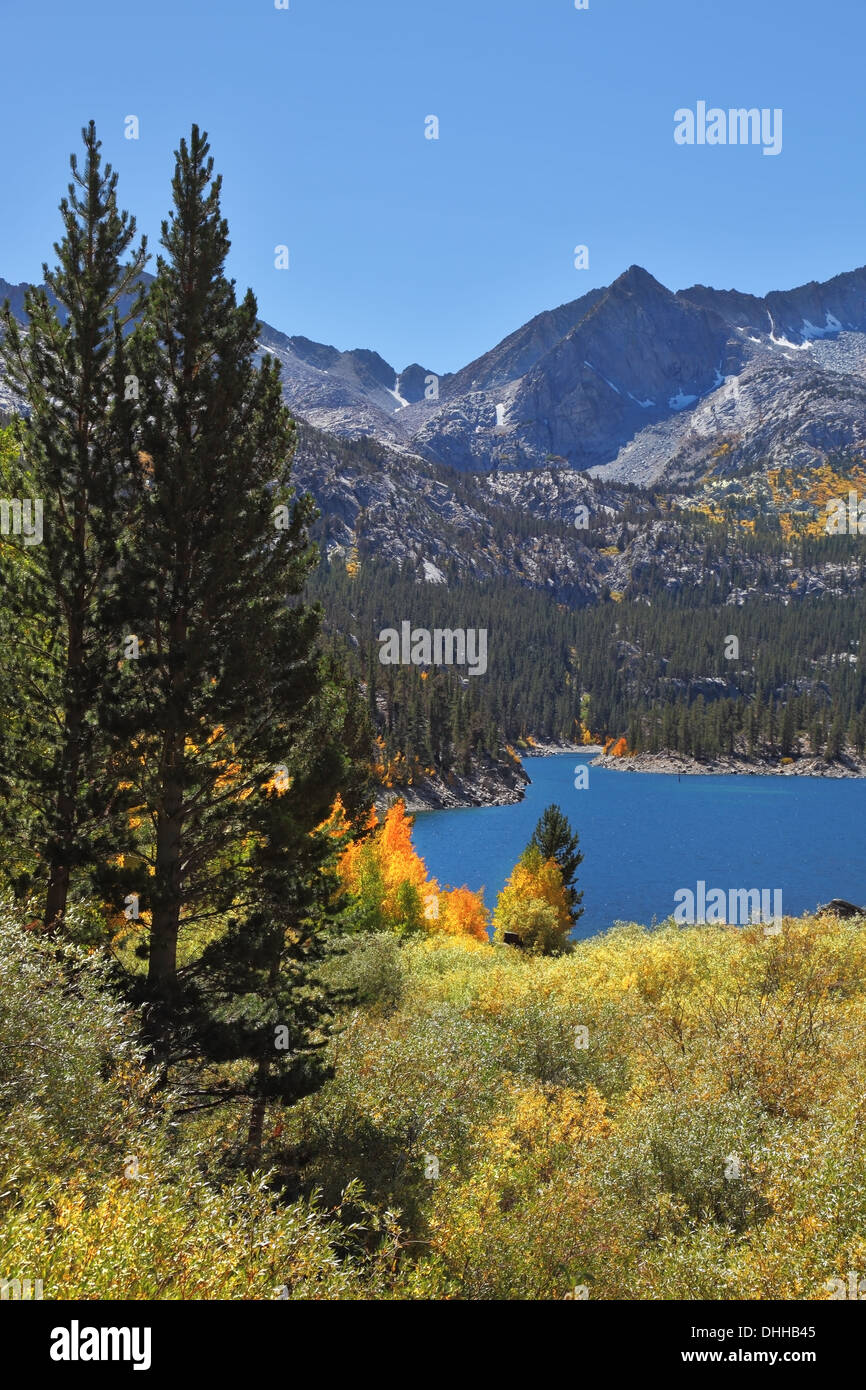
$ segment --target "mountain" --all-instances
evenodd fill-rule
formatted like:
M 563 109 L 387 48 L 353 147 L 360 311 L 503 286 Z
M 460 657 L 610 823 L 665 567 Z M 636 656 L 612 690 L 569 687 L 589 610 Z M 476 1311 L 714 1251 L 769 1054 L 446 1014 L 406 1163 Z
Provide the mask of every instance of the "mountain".
M 397 373 L 380 355 L 363 347 L 345 351 L 259 323 L 259 351 L 280 359 L 285 399 L 299 420 L 294 478 L 319 504 L 314 533 L 324 557 L 312 584 L 326 611 L 328 636 L 349 654 L 382 740 L 384 766 L 453 772 L 452 753 L 469 781 L 493 776 L 491 795 L 513 798 L 512 767 L 500 741 L 572 739 L 588 705 L 593 734 L 629 735 L 629 746 L 680 750 L 776 749 L 776 710 L 787 704 L 814 753 L 841 719 L 859 756 L 866 748 L 866 684 L 856 657 L 866 592 L 866 570 L 859 534 L 826 534 L 827 504 L 866 489 L 866 269 L 762 298 L 698 285 L 675 293 L 635 265 L 609 285 L 534 318 L 457 372 L 438 376 L 417 362 Z M 377 632 L 407 619 L 434 627 L 490 627 L 492 663 L 484 683 L 450 672 L 427 682 L 414 668 L 396 681 L 375 661 Z M 0 294 L 23 316 L 26 287 L 0 282 Z M 744 660 L 734 668 L 723 654 L 731 632 L 742 634 Z M 0 379 L 0 410 L 22 407 Z M 444 755 L 432 732 L 448 725 L 454 737 Z
M 699 285 L 674 293 L 634 265 L 610 285 L 538 315 L 460 371 L 438 377 L 416 362 L 398 374 L 378 353 L 365 349 L 342 350 L 260 324 L 259 349 L 280 359 L 285 398 L 300 420 L 297 481 L 312 492 L 323 514 L 317 532 L 326 556 L 376 555 L 428 584 L 509 579 L 571 605 L 591 603 L 611 592 L 628 596 L 645 590 L 647 573 L 661 573 L 670 587 L 702 581 L 702 546 L 690 523 L 696 514 L 734 522 L 735 569 L 716 575 L 726 594 L 840 591 L 857 559 L 848 556 L 843 577 L 821 555 L 782 575 L 775 554 L 771 569 L 751 533 L 757 516 L 771 523 L 771 535 L 818 534 L 824 503 L 857 482 L 866 426 L 866 268 L 763 298 Z M 0 281 L 0 293 L 22 317 L 26 286 Z M 20 406 L 0 380 L 0 409 Z
M 457 372 L 440 376 L 415 362 L 399 372 L 370 349 L 341 350 L 261 324 L 259 349 L 280 359 L 286 401 L 297 415 L 321 432 L 349 440 L 372 439 L 401 453 L 467 472 L 536 469 L 545 465 L 590 472 L 609 481 L 646 484 L 691 481 L 705 473 L 707 461 L 723 448 L 727 472 L 750 466 L 759 458 L 772 465 L 818 466 L 838 449 L 857 448 L 866 438 L 866 267 L 763 297 L 699 285 L 672 293 L 640 266 L 632 266 L 611 284 L 537 316 Z M 21 317 L 26 286 L 0 281 L 0 293 Z M 0 407 L 15 404 L 0 385 Z
M 632 266 L 610 286 L 538 315 L 460 371 L 438 377 L 415 364 L 399 375 L 376 355 L 355 350 L 346 354 L 263 329 L 261 346 L 281 357 L 288 403 L 314 426 L 345 438 L 372 437 L 395 448 L 464 471 L 535 468 L 550 463 L 642 485 L 672 477 L 698 476 L 713 446 L 725 444 L 729 469 L 745 467 L 759 454 L 773 462 L 819 463 L 838 448 L 858 446 L 866 437 L 862 371 L 866 356 L 866 268 L 763 297 L 698 285 L 673 293 L 641 267 Z

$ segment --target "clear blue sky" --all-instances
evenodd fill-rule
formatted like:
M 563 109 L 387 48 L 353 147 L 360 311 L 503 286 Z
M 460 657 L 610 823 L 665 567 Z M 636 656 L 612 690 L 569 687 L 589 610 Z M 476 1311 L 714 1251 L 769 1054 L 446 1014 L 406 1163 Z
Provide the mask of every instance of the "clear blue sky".
M 230 270 L 241 288 L 254 287 L 262 317 L 281 329 L 347 348 L 374 347 L 399 370 L 414 359 L 438 373 L 455 369 L 538 312 L 612 280 L 631 263 L 640 263 L 673 289 L 700 282 L 759 293 L 833 275 L 866 262 L 866 2 L 857 0 L 594 0 L 582 12 L 569 0 L 292 0 L 286 12 L 269 0 L 17 0 L 5 0 L 0 106 L 4 175 L 0 276 L 12 281 L 37 278 L 58 232 L 57 206 L 81 126 L 92 116 L 120 180 L 120 194 L 154 244 L 168 204 L 173 149 L 194 120 L 211 136 L 233 242 Z M 678 147 L 673 140 L 674 110 L 697 104 L 783 108 L 783 151 L 774 159 L 751 147 Z M 575 271 L 572 250 L 578 242 L 590 246 L 590 270 Z M 140 117 L 140 140 L 124 140 L 124 116 Z M 276 244 L 290 246 L 290 270 L 274 269 Z M 440 140 L 423 138 L 427 115 L 440 118 Z

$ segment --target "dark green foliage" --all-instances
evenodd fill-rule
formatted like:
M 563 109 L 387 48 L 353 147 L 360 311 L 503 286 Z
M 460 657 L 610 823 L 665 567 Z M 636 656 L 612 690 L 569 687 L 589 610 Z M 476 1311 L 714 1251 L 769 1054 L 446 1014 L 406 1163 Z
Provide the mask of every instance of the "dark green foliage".
M 581 906 L 583 893 L 577 891 L 576 884 L 577 869 L 584 859 L 579 849 L 579 837 L 558 805 L 552 804 L 546 807 L 535 828 L 530 843 L 537 847 L 545 859 L 553 858 L 559 866 L 573 925 L 584 912 Z
M 434 728 L 441 726 L 440 708 L 447 710 L 446 760 L 436 765 L 460 767 L 466 750 L 501 754 L 502 741 L 579 739 L 587 727 L 596 738 L 627 736 L 630 749 L 652 753 L 666 749 L 704 758 L 737 751 L 777 757 L 811 733 L 812 746 L 823 748 L 827 728 L 837 714 L 856 752 L 866 745 L 866 667 L 856 658 L 866 622 L 866 593 L 861 587 L 842 594 L 800 598 L 785 604 L 755 597 L 739 606 L 728 605 L 712 585 L 672 594 L 653 590 L 652 600 L 607 602 L 574 610 L 515 582 L 481 583 L 462 581 L 457 589 L 422 583 L 369 556 L 352 579 L 339 562 L 320 566 L 311 589 L 323 600 L 336 645 L 343 651 L 345 636 L 353 640 L 348 656 L 359 680 L 375 676 L 378 696 L 378 730 L 389 756 L 397 751 L 435 758 Z M 370 657 L 378 651 L 377 633 L 407 618 L 417 627 L 487 627 L 488 667 L 485 676 L 459 678 L 456 668 L 432 670 L 424 681 L 416 667 L 382 667 Z M 728 636 L 739 638 L 739 658 L 725 657 Z M 852 538 L 828 537 L 827 547 Z M 822 544 L 805 538 L 803 547 Z
M 295 425 L 283 404 L 277 363 L 254 364 L 259 328 L 251 293 L 239 305 L 223 268 L 229 244 L 207 140 L 195 126 L 177 154 L 173 212 L 163 228 L 156 278 L 135 300 L 144 251 L 120 267 L 135 226 L 116 210 L 113 174 L 101 172 L 93 125 L 85 133 L 87 166 L 61 208 L 67 233 L 48 289 L 30 292 L 26 333 L 6 313 L 5 348 L 14 384 L 28 396 L 31 417 L 0 450 L 3 489 L 46 499 L 48 533 L 42 547 L 4 546 L 3 642 L 17 634 L 16 660 L 0 677 L 8 708 L 2 739 L 1 782 L 48 878 L 46 920 L 55 927 L 63 919 L 71 883 L 81 895 L 94 886 L 97 899 L 70 916 L 70 931 L 124 922 L 140 936 L 116 965 L 115 982 L 141 1006 L 150 1061 L 179 1069 L 178 1092 L 191 1110 L 245 1097 L 253 1101 L 244 1158 L 256 1163 L 267 1102 L 290 1103 L 314 1090 L 331 1072 L 323 1059 L 339 991 L 318 976 L 330 951 L 328 927 L 342 908 L 335 869 L 337 842 L 326 823 L 339 790 L 351 815 L 364 803 L 370 738 L 363 700 L 320 641 L 321 612 L 300 599 L 317 554 L 307 532 L 315 513 L 309 496 L 295 497 L 290 477 Z M 23 892 L 29 876 L 14 852 L 5 868 Z
M 295 427 L 282 402 L 276 363 L 255 366 L 256 304 L 250 293 L 239 305 L 223 267 L 229 244 L 206 137 L 195 126 L 177 154 L 173 211 L 161 234 L 165 252 L 128 348 L 141 399 L 135 425 L 135 517 L 125 532 L 101 610 L 114 638 L 115 678 L 101 714 L 127 808 L 136 813 L 123 844 L 123 866 L 105 865 L 103 893 L 119 905 L 130 892 L 147 927 L 147 978 L 134 993 L 146 1003 L 149 1039 L 162 1064 L 248 1062 L 253 1070 L 199 1080 L 195 1104 L 246 1094 L 255 1100 L 248 1147 L 255 1159 L 267 1100 L 292 1101 L 320 1084 L 332 1005 L 315 974 L 326 953 L 322 930 L 336 909 L 332 838 L 314 829 L 325 820 L 341 786 L 352 803 L 351 753 L 364 734 L 359 702 L 332 659 L 318 650 L 320 612 L 297 601 L 316 556 L 306 532 L 314 511 L 309 497 L 294 498 L 289 478 Z
M 43 540 L 27 548 L 5 538 L 0 544 L 4 596 L 2 644 L 8 660 L 2 691 L 5 715 L 0 743 L 0 782 L 7 793 L 4 840 L 26 837 L 37 858 L 32 867 L 46 883 L 45 920 L 56 925 L 63 917 L 75 873 L 93 864 L 110 831 L 112 798 L 105 746 L 97 732 L 97 712 L 109 662 L 108 643 L 98 615 L 98 596 L 113 562 L 130 503 L 130 404 L 126 401 L 124 329 L 136 307 L 134 292 L 145 260 L 145 243 L 124 263 L 135 236 L 135 221 L 116 207 L 116 174 L 102 165 L 93 122 L 83 132 L 85 155 L 83 170 L 72 156 L 73 181 L 60 206 L 65 235 L 55 248 L 59 263 L 53 271 L 43 266 L 45 286 L 28 290 L 25 305 L 29 325 L 23 330 L 5 306 L 2 318 L 2 359 L 9 381 L 29 402 L 29 420 L 20 422 L 21 460 L 2 480 L 16 495 L 39 500 L 43 508 Z

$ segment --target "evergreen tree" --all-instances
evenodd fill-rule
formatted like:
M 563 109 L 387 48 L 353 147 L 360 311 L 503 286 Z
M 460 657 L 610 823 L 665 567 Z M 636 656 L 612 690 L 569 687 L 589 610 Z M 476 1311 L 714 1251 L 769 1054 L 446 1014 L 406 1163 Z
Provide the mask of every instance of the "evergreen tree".
M 838 760 L 841 755 L 843 746 L 845 729 L 841 712 L 837 712 L 832 720 L 827 737 L 825 755 L 828 761 Z
M 249 825 L 254 845 L 247 864 L 253 891 L 245 893 L 246 910 L 230 917 L 226 931 L 210 943 L 185 974 L 183 992 L 172 1022 L 174 1058 L 184 1057 L 197 1067 L 196 1097 L 206 1105 L 247 1096 L 252 1100 L 244 1156 L 248 1167 L 254 1167 L 260 1156 L 267 1105 L 289 1105 L 315 1090 L 334 1073 L 324 1054 L 339 993 L 324 988 L 318 970 L 336 948 L 329 928 L 334 918 L 339 884 L 335 869 L 335 841 L 325 821 L 336 783 L 346 779 L 341 744 L 346 733 L 343 710 L 314 714 L 309 736 L 296 743 L 289 755 L 290 787 L 251 799 Z M 244 1072 L 231 1069 L 216 1081 L 207 1073 L 207 1063 L 247 1062 Z M 324 699 L 342 699 L 336 686 Z
M 544 859 L 554 859 L 560 870 L 572 924 L 576 923 L 583 912 L 582 903 L 583 893 L 577 891 L 576 884 L 577 869 L 583 860 L 583 855 L 579 850 L 579 837 L 558 805 L 552 804 L 546 807 L 535 828 L 529 844 L 536 846 Z
M 289 480 L 295 427 L 281 400 L 278 364 L 253 362 L 257 339 L 256 303 L 250 292 L 239 305 L 223 270 L 229 242 L 207 138 L 195 126 L 176 154 L 172 213 L 162 229 L 163 256 L 130 349 L 143 398 L 137 456 L 137 528 L 124 543 L 107 609 L 119 653 L 133 634 L 138 655 L 120 661 L 106 723 L 124 750 L 122 777 L 141 828 L 124 853 L 125 873 L 133 862 L 141 919 L 148 926 L 146 998 L 153 1050 L 164 1062 L 202 1050 L 216 1058 L 245 1057 L 256 1065 L 248 1091 L 257 1102 L 249 1141 L 255 1150 L 263 1100 L 301 1094 L 316 1070 L 311 1060 L 327 1028 L 328 1000 L 312 983 L 324 915 L 321 842 L 307 843 L 345 779 L 359 704 L 316 651 L 321 612 L 297 601 L 316 556 L 305 531 L 314 513 L 309 497 L 294 498 Z M 182 933 L 215 937 L 213 946 L 179 970 Z M 272 1024 L 277 1017 L 292 1037 L 292 1064 L 274 1052 Z
M 95 860 L 99 826 L 106 829 L 111 803 L 110 769 L 98 736 L 97 714 L 108 667 L 108 651 L 99 616 L 99 594 L 115 555 L 129 500 L 129 433 L 134 405 L 127 397 L 123 331 L 139 305 L 136 290 L 146 257 L 144 242 L 126 259 L 135 237 L 135 220 L 117 209 L 116 174 L 102 163 L 93 121 L 82 133 L 85 148 L 83 169 L 72 155 L 69 194 L 59 205 L 65 233 L 54 249 L 59 261 L 54 270 L 43 267 L 45 286 L 28 290 L 25 303 L 29 324 L 22 330 L 6 304 L 2 316 L 2 362 L 11 384 L 29 401 L 29 419 L 21 425 L 24 461 L 16 482 L 42 509 L 43 538 L 23 553 L 3 557 L 4 621 L 18 640 L 3 645 L 10 661 L 9 707 L 1 754 L 3 781 L 16 783 L 23 803 L 10 803 L 12 833 L 23 829 L 30 838 L 46 878 L 45 924 L 56 927 L 64 917 L 73 874 Z
M 780 749 L 781 755 L 786 757 L 791 755 L 793 749 L 796 732 L 796 724 L 794 714 L 793 704 L 789 701 L 785 707 L 780 738 Z

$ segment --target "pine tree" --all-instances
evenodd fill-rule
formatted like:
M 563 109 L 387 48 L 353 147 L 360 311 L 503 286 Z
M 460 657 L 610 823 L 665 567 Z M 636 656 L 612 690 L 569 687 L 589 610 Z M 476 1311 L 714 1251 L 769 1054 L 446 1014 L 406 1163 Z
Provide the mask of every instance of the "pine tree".
M 796 731 L 796 726 L 792 702 L 788 701 L 785 706 L 780 738 L 780 752 L 783 757 L 788 757 L 792 753 Z
M 23 823 L 47 876 L 44 918 L 51 928 L 62 922 L 74 873 L 94 860 L 98 824 L 105 823 L 112 800 L 107 759 L 98 737 L 97 713 L 108 664 L 105 636 L 99 620 L 99 596 L 126 520 L 129 486 L 129 434 L 133 404 L 127 399 L 124 330 L 139 306 L 137 288 L 146 258 L 145 241 L 125 261 L 135 237 L 135 220 L 117 209 L 116 174 L 102 163 L 93 121 L 82 133 L 85 148 L 83 169 L 71 156 L 72 183 L 60 206 L 65 235 L 54 247 L 59 262 L 53 271 L 43 266 L 45 286 L 29 289 L 24 303 L 29 322 L 23 331 L 4 305 L 2 359 L 10 382 L 29 402 L 29 419 L 21 427 L 24 460 L 21 481 L 43 508 L 44 539 L 4 567 L 5 620 L 19 636 L 7 649 L 16 674 L 10 685 L 27 708 L 7 720 L 2 762 L 12 770 L 29 812 Z
M 172 213 L 163 226 L 161 255 L 144 316 L 130 344 L 142 397 L 137 476 L 138 527 L 123 546 L 109 613 L 119 650 L 126 634 L 135 634 L 138 656 L 121 661 L 106 722 L 125 749 L 122 777 L 145 828 L 137 845 L 125 846 L 126 866 L 138 856 L 137 896 L 142 920 L 148 928 L 146 997 L 153 1050 L 163 1061 L 204 1051 L 254 1060 L 256 1104 L 274 1094 L 297 1094 L 298 1076 L 261 1041 L 276 1015 L 292 1035 L 292 1054 L 306 1056 L 326 1026 L 327 1002 L 310 984 L 324 914 L 319 859 L 305 839 L 323 819 L 347 772 L 348 724 L 359 716 L 358 703 L 315 651 L 322 614 L 297 600 L 316 558 L 305 531 L 314 514 L 309 497 L 294 498 L 289 479 L 295 427 L 281 400 L 278 364 L 253 362 L 258 337 L 255 300 L 250 292 L 239 305 L 223 270 L 229 243 L 207 139 L 195 126 L 176 154 Z M 216 935 L 218 941 L 200 960 L 179 971 L 179 944 L 188 930 Z
M 330 929 L 337 905 L 336 842 L 327 825 L 326 802 L 345 771 L 339 746 L 344 730 L 332 717 L 321 718 L 311 737 L 298 742 L 290 756 L 290 787 L 251 799 L 249 828 L 255 845 L 247 864 L 253 891 L 246 894 L 246 911 L 230 917 L 225 932 L 212 941 L 185 974 L 183 994 L 172 1022 L 174 1060 L 184 1057 L 188 1062 L 248 1063 L 248 1071 L 223 1073 L 217 1082 L 202 1075 L 195 1082 L 196 1103 L 211 1104 L 248 1096 L 251 1106 L 244 1155 L 247 1167 L 255 1167 L 260 1157 L 267 1105 L 289 1105 L 311 1093 L 334 1074 L 324 1055 L 339 994 L 324 987 L 317 972 L 335 949 Z
M 837 712 L 833 719 L 828 732 L 825 755 L 828 761 L 834 761 L 839 759 L 842 753 L 845 728 L 841 712 Z
M 366 679 L 366 689 L 368 716 L 371 727 L 375 729 L 377 717 L 377 664 L 375 647 L 371 644 L 368 657 Z
M 558 805 L 552 804 L 546 807 L 535 828 L 530 843 L 538 848 L 545 860 L 552 858 L 556 861 L 561 873 L 572 925 L 576 923 L 583 912 L 582 903 L 583 893 L 577 891 L 576 884 L 577 869 L 583 860 L 583 855 L 579 850 L 579 837 Z

